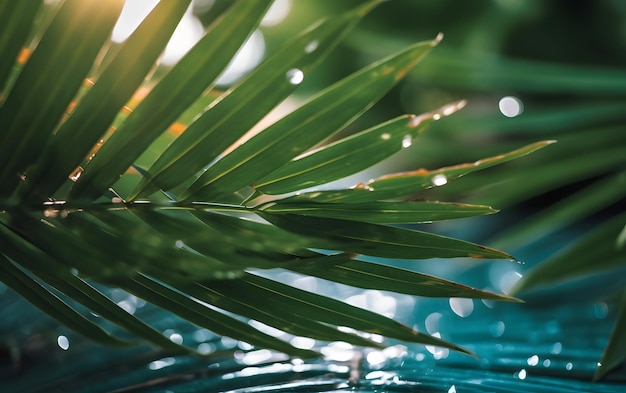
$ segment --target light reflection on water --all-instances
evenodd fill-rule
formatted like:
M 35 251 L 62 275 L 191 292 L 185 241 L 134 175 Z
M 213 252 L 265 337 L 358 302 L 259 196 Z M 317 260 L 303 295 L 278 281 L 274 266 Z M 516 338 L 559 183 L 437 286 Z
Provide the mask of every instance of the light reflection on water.
M 473 392 L 499 391 L 518 392 L 566 392 L 593 391 L 611 393 L 623 391 L 624 384 L 588 383 L 593 374 L 612 324 L 615 311 L 612 305 L 602 302 L 545 308 L 494 302 L 482 302 L 463 299 L 418 299 L 392 295 L 379 291 L 361 291 L 337 287 L 342 299 L 349 299 L 395 317 L 402 315 L 406 323 L 423 331 L 455 342 L 477 353 L 481 359 L 477 360 L 446 349 L 386 341 L 387 349 L 363 349 L 341 342 L 325 343 L 302 337 L 289 336 L 285 333 L 254 321 L 250 325 L 283 338 L 300 348 L 321 350 L 325 358 L 311 360 L 289 359 L 283 355 L 228 338 L 222 338 L 205 329 L 199 329 L 150 306 L 137 307 L 136 314 L 157 328 L 173 341 L 179 340 L 210 357 L 169 356 L 144 348 L 125 350 L 103 348 L 60 330 L 54 336 L 55 357 L 41 357 L 41 365 L 22 363 L 23 372 L 38 372 L 38 379 L 23 378 L 4 363 L 0 363 L 0 375 L 8 391 L 48 392 L 60 387 L 59 382 L 72 391 L 83 392 L 113 391 L 134 384 L 144 384 L 149 392 L 199 391 L 273 392 L 300 391 L 372 392 L 376 391 Z M 18 322 L 42 317 L 19 300 L 5 296 L 14 294 L 8 290 L 0 299 L 0 321 L 7 321 L 8 314 Z M 299 287 L 317 291 L 331 291 L 335 286 L 322 280 L 283 274 Z M 129 293 L 116 291 L 108 295 L 116 302 L 129 301 Z M 381 336 L 369 337 L 381 342 Z M 31 334 L 27 328 L 23 335 Z

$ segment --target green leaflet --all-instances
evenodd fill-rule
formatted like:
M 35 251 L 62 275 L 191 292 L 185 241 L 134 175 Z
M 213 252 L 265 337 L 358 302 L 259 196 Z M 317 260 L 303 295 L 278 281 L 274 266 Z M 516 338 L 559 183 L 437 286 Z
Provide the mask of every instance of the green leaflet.
M 253 2 L 241 1 L 237 3 L 221 18 L 213 24 L 204 38 L 160 81 L 103 146 L 90 163 L 81 177 L 72 190 L 71 195 L 75 197 L 97 196 L 114 182 L 178 116 L 182 114 L 219 75 L 244 41 L 255 27 L 270 4 L 267 0 Z M 176 8 L 176 12 L 182 14 L 185 10 L 189 1 L 183 2 L 164 2 Z M 172 24 L 171 29 L 175 27 L 178 19 L 165 13 L 165 20 Z M 143 38 L 140 42 L 150 41 Z
M 348 176 L 368 168 L 377 163 L 412 144 L 412 140 L 418 136 L 430 122 L 451 114 L 464 106 L 464 101 L 445 106 L 436 111 L 418 116 L 403 116 L 379 125 L 310 152 L 287 163 L 270 174 L 254 183 L 253 187 L 266 194 L 278 194 L 287 193 L 319 185 Z
M 190 125 L 188 129 L 173 142 L 148 171 L 151 183 L 164 190 L 169 190 L 182 183 L 223 153 L 223 151 L 245 134 L 276 105 L 294 91 L 298 83 L 293 83 L 288 76 L 289 73 L 300 72 L 304 75 L 308 74 L 340 40 L 372 7 L 374 3 L 368 3 L 347 14 L 325 21 L 297 36 L 266 60 L 243 80 L 213 102 L 202 115 Z M 135 196 L 150 194 L 155 188 L 145 183 L 135 192 Z
M 383 335 L 411 342 L 434 345 L 453 349 L 463 353 L 473 355 L 470 351 L 445 341 L 416 331 L 393 320 L 367 310 L 360 309 L 331 298 L 321 298 L 316 294 L 298 289 L 290 286 L 255 275 L 247 274 L 241 279 L 250 285 L 274 293 L 280 294 L 283 301 L 295 304 L 291 311 L 296 313 L 301 303 L 310 305 L 323 311 L 319 315 L 320 321 L 341 326 L 346 320 L 350 320 L 350 326 L 355 329 L 366 332 Z
M 622 213 L 607 221 L 583 236 L 570 247 L 555 255 L 529 271 L 515 286 L 511 291 L 516 294 L 547 285 L 572 279 L 596 272 L 626 266 L 623 250 L 619 251 L 616 240 L 626 221 L 626 213 Z
M 314 352 L 295 348 L 283 341 L 259 331 L 246 323 L 226 315 L 221 312 L 205 306 L 176 290 L 171 289 L 145 276 L 139 276 L 120 284 L 128 291 L 189 321 L 219 334 L 244 341 L 254 345 L 276 349 L 293 356 L 309 358 L 318 355 Z
M 14 264 L 0 253 L 0 272 L 2 275 L 2 281 L 38 308 L 71 329 L 93 340 L 102 344 L 120 346 L 126 346 L 133 343 L 121 340 L 111 335 L 99 326 L 82 315 L 36 281 L 17 268 Z
M 29 0 L 25 1 L 5 1 L 0 4 L 0 59 L 17 59 L 20 50 L 26 42 L 36 15 L 43 3 L 43 0 Z M 9 82 L 8 78 L 14 65 L 11 61 L 0 62 L 0 92 L 3 92 Z M 3 97 L 0 93 L 0 103 Z
M 497 213 L 496 209 L 486 206 L 438 202 L 380 202 L 358 203 L 330 203 L 300 202 L 290 203 L 290 198 L 262 205 L 258 208 L 266 213 L 285 214 L 294 214 L 305 216 L 328 218 L 333 218 L 374 223 L 420 223 L 444 220 L 464 218 L 480 215 Z
M 292 201 L 311 201 L 329 203 L 343 202 L 352 203 L 360 203 L 405 197 L 423 189 L 445 185 L 451 180 L 465 175 L 472 172 L 484 169 L 524 156 L 555 142 L 553 141 L 543 141 L 526 146 L 508 153 L 480 160 L 473 163 L 462 164 L 430 171 L 425 169 L 388 175 L 357 185 L 351 189 L 310 192 L 293 197 Z
M 434 40 L 417 44 L 361 70 L 338 82 L 321 92 L 293 112 L 253 137 L 207 169 L 188 189 L 183 196 L 188 199 L 200 196 L 214 198 L 230 194 L 247 185 L 253 183 L 334 134 L 361 114 L 376 102 L 388 91 L 440 41 Z M 404 126 L 412 126 L 407 121 Z
M 0 183 L 4 185 L 0 192 L 0 196 L 7 196 L 19 182 L 19 176 L 37 159 L 68 106 L 81 85 L 100 49 L 111 32 L 122 5 L 122 1 L 106 2 L 95 0 L 67 0 L 58 12 L 17 79 L 9 95 L 0 110 L 0 156 L 5 160 L 0 171 Z
M 70 272 L 69 268 L 60 264 L 55 260 L 44 253 L 34 249 L 26 247 L 24 243 L 20 245 L 10 245 L 9 241 L 5 236 L 3 252 L 10 256 L 14 260 L 19 260 L 22 266 L 58 290 L 89 309 L 126 330 L 148 341 L 161 348 L 177 352 L 190 350 L 175 344 L 163 335 L 124 310 L 86 282 Z M 53 318 L 55 313 L 50 313 Z
M 18 24 L 0 14 L 2 37 L 15 31 L 18 44 L 0 41 L 2 83 L 16 83 L 7 91 L 0 111 L 2 166 L 0 170 L 0 250 L 1 280 L 72 329 L 102 343 L 123 344 L 56 297 L 58 291 L 139 339 L 175 353 L 194 350 L 175 344 L 137 317 L 129 315 L 89 283 L 93 281 L 126 290 L 195 324 L 260 347 L 269 347 L 296 356 L 315 356 L 313 351 L 301 350 L 242 321 L 245 317 L 299 336 L 377 347 L 381 346 L 359 332 L 384 335 L 397 339 L 467 351 L 455 345 L 421 333 L 380 315 L 249 273 L 251 269 L 281 268 L 350 285 L 422 296 L 452 296 L 515 301 L 511 298 L 403 269 L 356 260 L 359 255 L 404 259 L 464 257 L 510 259 L 509 254 L 464 241 L 386 225 L 454 219 L 496 212 L 488 206 L 432 202 L 393 201 L 431 184 L 432 176 L 445 175 L 449 179 L 524 155 L 549 143 L 540 143 L 478 163 L 380 178 L 352 189 L 278 197 L 268 195 L 291 194 L 359 172 L 405 148 L 431 122 L 458 110 L 464 101 L 419 116 L 405 115 L 320 148 L 323 143 L 380 99 L 436 45 L 440 39 L 414 44 L 341 80 L 244 143 L 233 145 L 297 86 L 377 2 L 370 2 L 320 23 L 293 38 L 242 81 L 222 94 L 211 86 L 269 7 L 269 1 L 237 1 L 210 25 L 204 38 L 169 73 L 158 67 L 149 95 L 130 112 L 125 109 L 147 85 L 142 84 L 190 1 L 162 1 L 125 43 L 108 49 L 107 38 L 121 5 L 81 18 L 87 8 L 99 10 L 103 2 L 66 0 L 24 68 L 14 67 L 15 53 L 32 32 L 33 15 L 14 4 L 10 15 L 22 21 Z M 95 79 L 95 85 L 80 87 L 86 75 Z M 356 332 L 349 333 L 338 327 L 347 325 Z M 319 254 L 315 249 L 332 251 L 332 255 Z M 251 192 L 250 204 L 240 203 Z
M 238 279 L 229 281 L 195 283 L 192 287 L 185 285 L 186 291 L 196 298 L 227 311 L 245 316 L 259 322 L 293 335 L 309 337 L 315 339 L 327 341 L 339 340 L 351 343 L 355 345 L 379 347 L 376 343 L 357 335 L 342 332 L 335 327 L 320 323 L 315 307 L 307 307 L 301 304 L 297 315 L 283 311 L 291 305 L 275 293 L 270 293 L 256 290 Z M 165 277 L 165 282 L 178 287 L 185 284 L 173 282 Z
M 132 95 L 143 82 L 146 76 L 165 47 L 176 25 L 175 17 L 181 17 L 186 8 L 187 0 L 177 2 L 163 2 L 158 5 L 124 43 L 100 75 L 96 76 L 95 83 L 78 102 L 77 107 L 50 139 L 42 155 L 27 175 L 28 182 L 21 192 L 28 197 L 51 195 L 65 182 L 70 174 L 86 159 L 90 159 L 89 153 L 110 127 L 115 127 L 114 120 L 124 105 L 128 102 Z
M 500 248 L 504 248 L 527 241 L 540 232 L 545 236 L 559 231 L 586 217 L 593 212 L 617 202 L 626 196 L 626 172 L 621 172 L 614 176 L 609 176 L 598 181 L 565 198 L 548 208 L 543 210 L 499 234 L 492 242 Z
M 348 259 L 348 260 L 330 264 L 323 261 L 316 263 L 293 264 L 287 269 L 300 273 L 313 276 L 348 285 L 361 288 L 382 290 L 416 296 L 439 297 L 456 297 L 490 299 L 509 301 L 517 301 L 517 299 L 504 295 L 500 295 L 483 291 L 436 277 L 408 270 L 376 263 Z M 334 258 L 334 255 L 326 258 Z
M 444 258 L 462 257 L 496 259 L 515 259 L 506 253 L 468 242 L 419 231 L 405 229 L 389 226 L 365 223 L 356 223 L 352 221 L 301 216 L 294 214 L 278 214 L 258 213 L 263 217 L 280 228 L 305 235 L 320 238 L 327 246 L 319 248 L 333 249 L 333 245 L 347 252 L 386 258 L 411 259 Z

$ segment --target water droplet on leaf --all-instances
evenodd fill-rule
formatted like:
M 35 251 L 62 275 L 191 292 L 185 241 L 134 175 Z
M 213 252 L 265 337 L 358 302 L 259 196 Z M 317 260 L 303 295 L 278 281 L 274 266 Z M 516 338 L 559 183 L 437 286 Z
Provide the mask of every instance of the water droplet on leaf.
M 319 45 L 319 41 L 317 40 L 312 40 L 305 48 L 305 52 L 307 53 L 311 53 L 315 51 L 318 47 Z
M 406 135 L 402 140 L 402 146 L 403 148 L 407 148 L 411 146 L 412 144 L 412 136 L 410 135 Z
M 79 166 L 67 177 L 74 182 L 75 182 L 79 179 L 82 174 L 84 169 L 80 166 Z
M 293 85 L 299 85 L 304 79 L 304 73 L 299 69 L 294 68 L 287 71 L 286 76 L 289 82 Z
M 442 186 L 446 184 L 447 184 L 448 180 L 445 174 L 436 174 L 431 180 L 432 184 L 435 186 Z

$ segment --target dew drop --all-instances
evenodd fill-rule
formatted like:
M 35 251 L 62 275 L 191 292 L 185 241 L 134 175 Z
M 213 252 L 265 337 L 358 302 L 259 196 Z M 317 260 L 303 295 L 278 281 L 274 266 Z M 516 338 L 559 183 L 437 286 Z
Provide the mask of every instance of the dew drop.
M 59 347 L 63 350 L 68 350 L 70 345 L 69 339 L 65 336 L 63 335 L 59 335 L 57 338 L 57 343 Z
M 525 380 L 527 376 L 527 373 L 525 369 L 521 369 L 517 374 L 517 377 L 521 380 Z
M 500 99 L 499 104 L 499 108 L 502 114 L 507 117 L 515 117 L 519 115 L 523 112 L 523 103 L 519 98 L 511 96 L 507 96 Z
M 293 85 L 299 85 L 304 79 L 304 73 L 299 69 L 294 68 L 287 71 L 286 76 L 289 82 Z
M 391 138 L 391 134 L 387 133 L 384 133 L 381 135 L 381 139 L 385 140 L 389 140 Z
M 79 166 L 68 176 L 71 181 L 75 182 L 79 179 L 83 172 L 83 168 L 80 166 Z
M 59 210 L 57 209 L 45 209 L 43 212 L 44 217 L 50 218 L 52 217 L 56 217 L 58 214 Z
M 183 338 L 180 334 L 176 333 L 169 335 L 170 342 L 171 341 L 177 344 L 182 344 L 183 342 Z
M 566 369 L 569 371 L 571 371 L 573 368 L 573 364 L 570 362 L 569 361 L 566 365 Z
M 449 388 L 448 393 L 456 393 L 456 390 L 455 385 L 453 385 Z
M 446 184 L 447 184 L 448 180 L 445 174 L 436 174 L 431 180 L 432 184 L 435 186 L 442 186 Z
M 311 53 L 315 51 L 319 46 L 319 41 L 317 40 L 313 40 L 308 44 L 306 45 L 305 50 L 306 53 Z
M 50 208 L 43 210 L 43 213 L 44 217 L 49 218 L 65 218 L 69 215 L 69 211 L 67 210 L 61 210 L 57 209 Z
M 183 343 L 183 337 L 178 333 L 171 329 L 167 329 L 162 333 L 169 338 L 169 340 L 176 344 L 180 344 L 179 345 Z
M 406 135 L 402 140 L 402 146 L 403 148 L 407 148 L 411 146 L 412 144 L 412 136 L 410 135 Z
M 533 355 L 527 359 L 527 364 L 530 366 L 537 366 L 539 362 L 539 358 L 538 355 Z
M 176 363 L 176 359 L 172 357 L 167 357 L 157 360 L 153 361 L 148 364 L 148 368 L 151 370 L 158 370 L 163 368 L 168 367 Z

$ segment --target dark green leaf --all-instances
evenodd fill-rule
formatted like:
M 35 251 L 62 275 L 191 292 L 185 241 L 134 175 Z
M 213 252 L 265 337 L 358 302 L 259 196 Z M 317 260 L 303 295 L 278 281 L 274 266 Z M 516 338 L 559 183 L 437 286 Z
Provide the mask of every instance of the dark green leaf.
M 436 221 L 471 217 L 479 215 L 496 213 L 497 211 L 488 206 L 472 205 L 438 202 L 382 202 L 360 203 L 332 203 L 298 202 L 290 203 L 289 198 L 283 201 L 270 202 L 258 208 L 266 213 L 285 214 L 294 214 L 305 216 L 340 219 L 376 223 L 420 223 Z
M 122 108 L 141 84 L 168 42 L 177 22 L 186 10 L 187 1 L 161 2 L 146 18 L 125 42 L 101 74 L 97 77 L 95 85 L 89 89 L 69 118 L 63 123 L 50 141 L 36 167 L 28 173 L 28 186 L 24 193 L 34 192 L 44 196 L 51 195 L 88 156 L 91 149 L 105 134 Z M 123 133 L 126 126 L 117 130 Z M 134 119 L 141 115 L 132 115 Z M 164 81 L 172 78 L 167 76 Z
M 72 191 L 73 196 L 96 196 L 113 183 L 176 118 L 182 114 L 219 75 L 227 65 L 238 49 L 258 23 L 270 4 L 267 0 L 253 2 L 241 1 L 237 3 L 221 18 L 213 24 L 204 38 L 164 77 L 103 146 L 86 169 L 85 173 Z M 177 23 L 176 19 L 164 13 L 165 19 L 169 24 L 162 32 L 165 37 L 169 37 Z M 174 8 L 180 16 L 186 9 L 189 1 L 164 2 Z
M 291 305 L 275 294 L 264 291 L 260 291 L 239 279 L 228 281 L 214 281 L 190 284 L 172 282 L 166 278 L 165 282 L 180 288 L 184 287 L 186 292 L 198 299 L 230 312 L 246 317 L 293 335 L 309 337 L 315 339 L 327 341 L 333 341 L 338 340 L 348 342 L 355 345 L 375 347 L 380 345 L 360 336 L 343 332 L 334 327 L 321 323 L 318 318 L 319 310 L 299 304 L 298 313 L 285 312 Z
M 106 2 L 95 0 L 67 0 L 63 5 L 50 25 L 16 81 L 14 86 L 0 110 L 0 156 L 5 160 L 0 171 L 0 182 L 3 186 L 0 195 L 7 195 L 18 182 L 20 176 L 38 157 L 69 104 L 81 85 L 101 47 L 110 34 L 122 6 L 122 1 Z
M 247 343 L 264 347 L 274 348 L 288 354 L 299 357 L 312 357 L 318 355 L 314 352 L 298 349 L 283 341 L 259 331 L 248 324 L 232 317 L 226 315 L 219 311 L 201 304 L 180 292 L 160 284 L 148 277 L 138 276 L 137 278 L 121 283 L 125 289 L 139 297 L 144 299 L 186 319 L 193 323 L 206 328 L 216 333 L 247 342 Z
M 322 296 L 295 288 L 287 285 L 252 274 L 246 274 L 242 279 L 250 288 L 255 287 L 263 293 L 270 293 L 279 298 L 284 305 L 283 308 L 287 313 L 298 314 L 305 309 L 319 321 L 339 326 L 348 326 L 361 331 L 390 337 L 406 341 L 432 345 L 454 349 L 464 353 L 471 354 L 467 350 L 445 341 L 416 331 L 391 319 L 364 309 L 357 308 L 332 298 Z
M 111 335 L 99 326 L 89 320 L 64 302 L 54 294 L 20 270 L 10 261 L 0 253 L 0 271 L 3 282 L 38 308 L 71 329 L 80 334 L 102 344 L 120 346 L 130 345 L 130 342 L 123 341 Z
M 293 198 L 294 201 L 301 201 L 313 200 L 317 202 L 343 202 L 358 203 L 406 197 L 420 190 L 437 186 L 441 186 L 454 179 L 475 171 L 484 169 L 524 156 L 555 142 L 553 141 L 545 141 L 532 144 L 508 153 L 480 160 L 473 163 L 468 163 L 432 170 L 421 169 L 413 171 L 387 175 L 371 181 L 366 184 L 362 183 L 349 190 L 336 190 L 305 193 Z
M 626 221 L 626 214 L 623 213 L 614 217 L 583 236 L 566 249 L 545 261 L 530 271 L 517 283 L 511 292 L 519 293 L 539 287 L 580 277 L 593 272 L 626 266 L 626 260 L 624 256 L 624 250 L 619 250 L 616 240 Z
M 462 257 L 496 259 L 515 259 L 506 253 L 468 242 L 429 233 L 376 224 L 364 223 L 356 223 L 352 221 L 301 216 L 294 214 L 269 214 L 264 212 L 259 214 L 264 218 L 279 227 L 293 232 L 322 239 L 322 244 L 327 244 L 323 248 L 332 249 L 333 244 L 344 251 L 373 256 L 388 258 L 411 259 L 442 258 Z
M 563 229 L 586 217 L 595 211 L 618 201 L 626 196 L 626 173 L 622 172 L 617 175 L 604 178 L 541 211 L 498 235 L 492 242 L 500 247 L 504 248 L 527 241 L 539 233 L 545 236 Z
M 9 60 L 16 60 L 19 53 L 26 41 L 30 33 L 33 26 L 35 16 L 43 4 L 42 0 L 24 0 L 22 1 L 5 1 L 0 4 L 0 59 L 4 59 L 0 64 L 0 93 L 7 87 L 7 80 L 15 63 Z M 2 95 L 0 94 L 0 103 L 2 100 Z
M 296 37 L 265 61 L 244 80 L 232 88 L 211 104 L 207 111 L 199 118 L 171 145 L 148 171 L 152 177 L 150 181 L 162 190 L 168 190 L 182 183 L 220 155 L 227 148 L 241 137 L 276 105 L 294 91 L 300 81 L 290 80 L 288 73 L 296 72 L 306 76 L 364 15 L 373 5 L 370 3 L 354 11 L 326 21 Z
M 321 92 L 296 110 L 253 137 L 217 162 L 202 174 L 186 192 L 188 199 L 198 194 L 212 198 L 230 194 L 245 186 L 253 183 L 334 134 L 368 109 L 386 93 L 440 41 L 434 40 L 415 45 L 365 68 L 338 82 Z M 403 125 L 405 129 L 414 124 L 404 121 Z
M 278 194 L 291 192 L 319 185 L 351 175 L 359 171 L 366 169 L 399 151 L 411 145 L 413 138 L 417 137 L 430 122 L 451 114 L 464 106 L 464 101 L 442 107 L 437 111 L 416 116 L 403 116 L 338 141 L 306 154 L 289 162 L 262 179 L 254 183 L 253 187 L 266 194 Z
M 518 301 L 514 298 L 504 295 L 500 295 L 480 290 L 436 277 L 404 269 L 381 264 L 355 260 L 350 260 L 329 266 L 325 263 L 318 264 L 314 263 L 308 263 L 303 266 L 297 265 L 288 268 L 292 271 L 325 279 L 356 287 L 389 291 L 415 296 L 436 297 L 455 297 L 489 299 L 509 301 Z

